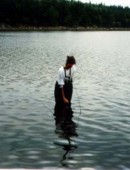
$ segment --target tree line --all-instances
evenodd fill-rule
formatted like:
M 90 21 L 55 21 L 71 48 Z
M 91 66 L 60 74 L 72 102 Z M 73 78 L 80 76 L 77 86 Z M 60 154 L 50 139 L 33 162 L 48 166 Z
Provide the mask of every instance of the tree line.
M 98 4 L 84 3 L 79 1 L 71 0 L 0 0 L 0 25 L 19 26 L 30 26 L 41 27 L 39 26 L 45 27 L 52 26 L 79 27 L 103 27 L 108 28 L 112 27 L 121 28 L 130 28 L 130 8 L 126 7 L 125 8 L 121 6 L 106 6 L 103 4 Z

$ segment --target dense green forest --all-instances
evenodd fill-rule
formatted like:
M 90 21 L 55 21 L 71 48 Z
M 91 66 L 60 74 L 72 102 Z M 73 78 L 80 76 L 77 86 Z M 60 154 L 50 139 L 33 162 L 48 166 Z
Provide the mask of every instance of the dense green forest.
M 0 0 L 0 26 L 4 25 L 16 27 L 19 26 L 25 26 L 46 27 L 50 26 L 55 27 L 55 26 L 72 27 L 90 27 L 121 28 L 130 28 L 130 8 L 126 7 L 125 8 L 120 6 L 106 6 L 102 4 L 97 5 L 95 4 L 87 3 L 83 3 L 79 1 L 69 0 Z

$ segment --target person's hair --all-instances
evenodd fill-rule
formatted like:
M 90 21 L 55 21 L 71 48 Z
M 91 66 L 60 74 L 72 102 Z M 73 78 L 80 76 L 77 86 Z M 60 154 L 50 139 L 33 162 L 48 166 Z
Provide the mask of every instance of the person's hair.
M 75 60 L 74 56 L 67 56 L 66 62 L 66 66 L 68 64 L 76 64 L 76 60 Z

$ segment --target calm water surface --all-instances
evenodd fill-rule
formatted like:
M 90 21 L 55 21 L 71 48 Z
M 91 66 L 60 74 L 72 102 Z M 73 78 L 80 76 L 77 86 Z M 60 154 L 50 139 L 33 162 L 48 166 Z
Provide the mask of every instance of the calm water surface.
M 41 168 L 48 167 L 79 168 L 86 167 L 98 169 L 121 169 L 130 168 L 130 78 L 130 32 L 1 32 L 0 35 L 0 154 L 0 168 Z M 72 109 L 73 113 L 72 122 L 69 126 L 70 135 L 64 130 L 57 127 L 55 123 L 54 110 L 54 102 L 53 91 L 58 69 L 66 61 L 66 55 L 74 55 L 77 60 L 77 71 L 74 82 L 74 90 L 72 102 Z

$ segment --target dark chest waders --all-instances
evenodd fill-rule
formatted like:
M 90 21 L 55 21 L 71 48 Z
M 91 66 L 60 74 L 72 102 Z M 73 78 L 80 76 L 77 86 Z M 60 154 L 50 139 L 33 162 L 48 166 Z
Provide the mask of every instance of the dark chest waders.
M 64 90 L 65 96 L 69 101 L 70 102 L 72 97 L 73 89 L 72 79 L 71 74 L 71 70 L 70 68 L 69 76 L 66 76 L 66 69 L 65 72 L 65 81 Z
M 65 96 L 69 101 L 70 103 L 72 96 L 73 88 L 71 74 L 71 70 L 70 68 L 69 76 L 66 75 L 66 71 L 64 68 L 65 74 L 65 80 L 64 81 L 65 83 L 63 87 L 64 88 L 64 92 Z M 58 86 L 58 82 L 56 82 L 55 85 L 55 89 L 54 94 L 56 103 L 60 105 L 64 104 L 63 97 L 62 99 L 61 89 L 59 85 Z

